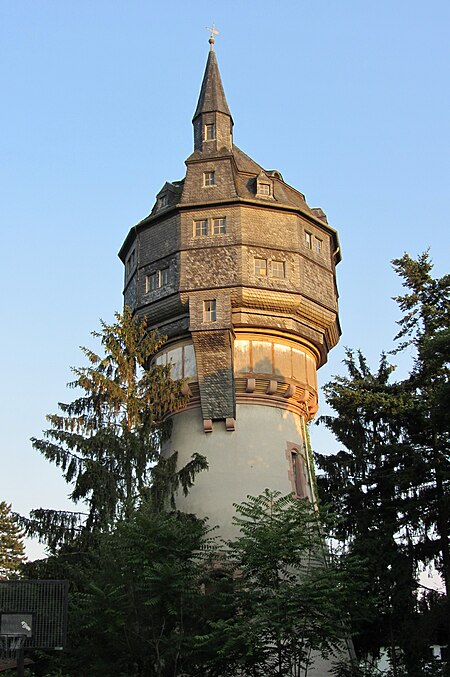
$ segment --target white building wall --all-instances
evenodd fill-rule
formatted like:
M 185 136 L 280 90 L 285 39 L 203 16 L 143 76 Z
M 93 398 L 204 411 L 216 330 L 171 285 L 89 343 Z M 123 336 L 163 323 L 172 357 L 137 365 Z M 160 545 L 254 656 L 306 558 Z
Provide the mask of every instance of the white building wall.
M 284 495 L 293 491 L 291 459 L 291 450 L 295 447 L 305 460 L 304 468 L 307 492 L 311 492 L 311 480 L 309 474 L 302 418 L 296 413 L 270 406 L 237 404 L 236 431 L 226 431 L 224 421 L 214 422 L 212 433 L 204 433 L 200 408 L 184 410 L 175 416 L 171 439 L 164 449 L 165 455 L 177 450 L 179 467 L 186 464 L 194 452 L 205 455 L 210 468 L 197 475 L 194 486 L 186 498 L 180 494 L 177 499 L 177 506 L 180 510 L 193 513 L 200 517 L 208 516 L 210 525 L 219 527 L 222 538 L 227 539 L 237 536 L 237 529 L 232 526 L 232 519 L 235 514 L 233 503 L 242 503 L 248 495 L 258 495 L 267 488 L 279 491 Z

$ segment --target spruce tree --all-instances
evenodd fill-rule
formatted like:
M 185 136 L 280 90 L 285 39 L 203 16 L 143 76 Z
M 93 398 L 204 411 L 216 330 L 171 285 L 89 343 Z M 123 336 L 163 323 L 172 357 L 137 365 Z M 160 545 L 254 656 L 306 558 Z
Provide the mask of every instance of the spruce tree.
M 23 562 L 25 561 L 24 547 L 22 539 L 23 532 L 16 519 L 11 511 L 11 506 L 4 501 L 0 501 L 0 580 L 16 577 L 20 570 Z
M 402 662 L 409 675 L 422 675 L 427 658 L 429 637 L 423 630 L 427 621 L 424 613 L 418 614 L 420 569 L 432 562 L 442 574 L 448 599 L 450 559 L 449 549 L 450 481 L 449 370 L 450 362 L 450 276 L 432 278 L 432 265 L 427 251 L 415 260 L 407 254 L 393 261 L 393 266 L 402 279 L 406 292 L 395 298 L 403 315 L 399 322 L 400 330 L 395 339 L 401 342 L 393 354 L 408 348 L 413 357 L 413 365 L 409 377 L 396 383 L 389 380 L 393 369 L 383 354 L 378 372 L 372 374 L 362 353 L 348 350 L 346 356 L 347 376 L 336 376 L 325 387 L 325 396 L 337 415 L 321 418 L 345 448 L 331 456 L 318 456 L 318 461 L 325 474 L 318 478 L 322 499 L 329 502 L 342 519 L 337 532 L 346 538 L 349 552 L 366 555 L 377 601 L 377 614 L 372 623 L 361 628 L 358 643 L 361 653 L 376 652 L 382 646 L 390 646 L 392 674 L 401 674 Z M 403 649 L 401 662 L 397 663 L 396 647 Z
M 134 317 L 126 306 L 122 314 L 116 313 L 114 324 L 101 323 L 101 330 L 91 334 L 100 341 L 103 351 L 102 355 L 89 348 L 81 348 L 89 365 L 72 369 L 75 378 L 68 386 L 77 390 L 77 396 L 71 403 L 59 403 L 60 413 L 47 416 L 50 426 L 44 433 L 44 439 L 32 439 L 33 446 L 49 460 L 60 467 L 67 483 L 72 485 L 70 496 L 74 501 L 82 501 L 87 510 L 83 512 L 63 512 L 42 509 L 34 510 L 26 524 L 27 532 L 44 540 L 53 549 L 76 538 L 81 533 L 110 529 L 116 521 L 131 516 L 143 497 L 149 493 L 156 477 L 158 486 L 153 486 L 153 495 L 161 506 L 180 485 L 187 492 L 196 472 L 205 467 L 205 459 L 195 454 L 187 465 L 175 474 L 175 455 L 168 462 L 160 459 L 161 444 L 170 433 L 170 414 L 186 403 L 183 384 L 170 378 L 170 366 L 157 365 L 153 358 L 164 343 L 164 338 L 148 330 L 145 318 Z

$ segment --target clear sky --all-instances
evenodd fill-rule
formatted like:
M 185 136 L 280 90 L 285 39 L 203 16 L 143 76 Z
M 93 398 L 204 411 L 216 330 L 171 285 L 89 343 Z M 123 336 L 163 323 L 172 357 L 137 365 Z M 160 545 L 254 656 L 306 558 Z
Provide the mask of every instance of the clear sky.
M 338 270 L 343 338 L 320 373 L 321 383 L 342 370 L 343 346 L 362 348 L 375 368 L 381 349 L 390 350 L 399 314 L 392 298 L 401 288 L 389 261 L 406 251 L 415 256 L 430 246 L 437 276 L 448 272 L 450 241 L 446 203 L 450 182 L 449 78 L 450 56 L 450 3 L 446 0 L 321 1 L 179 0 L 158 3 L 151 0 L 0 0 L 0 180 L 3 322 L 0 350 L 2 376 L 0 498 L 13 504 L 13 509 L 26 515 L 32 507 L 64 508 L 69 490 L 58 470 L 33 450 L 28 439 L 45 428 L 45 416 L 73 395 L 64 386 L 71 378 L 69 366 L 83 364 L 78 345 L 94 345 L 89 334 L 122 307 L 122 267 L 116 254 L 130 227 L 147 215 L 163 182 L 184 177 L 184 161 L 192 149 L 192 120 L 208 51 L 207 27 L 213 20 L 220 31 L 215 49 L 227 98 L 234 120 L 234 141 L 264 168 L 280 170 L 285 180 L 305 194 L 310 207 L 321 206 L 340 235 L 343 258 Z M 313 443 L 318 451 L 335 451 L 336 442 L 313 426 Z

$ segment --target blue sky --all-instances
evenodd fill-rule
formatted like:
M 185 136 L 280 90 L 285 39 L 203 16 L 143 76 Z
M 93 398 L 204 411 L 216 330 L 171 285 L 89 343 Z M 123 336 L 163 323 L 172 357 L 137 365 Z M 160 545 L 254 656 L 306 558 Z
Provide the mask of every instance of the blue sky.
M 413 0 L 298 2 L 173 0 L 169 3 L 146 1 L 6 0 L 0 4 L 0 78 L 3 104 L 0 108 L 0 182 L 3 314 L 0 351 L 3 383 L 0 496 L 23 514 L 33 507 L 65 508 L 69 489 L 57 470 L 32 450 L 28 438 L 41 435 L 46 415 L 72 395 L 64 386 L 71 378 L 69 366 L 83 364 L 79 345 L 93 344 L 88 333 L 97 328 L 99 317 L 109 321 L 122 304 L 122 267 L 116 255 L 128 229 L 148 213 L 163 182 L 183 178 L 185 160 L 192 150 L 192 122 L 208 49 L 206 26 L 214 20 L 220 32 L 215 49 L 234 124 L 234 142 L 266 169 L 279 169 L 288 183 L 305 193 L 309 205 L 323 207 L 332 226 L 339 230 L 343 256 L 338 272 L 343 337 L 319 375 L 322 383 L 341 371 L 344 346 L 362 348 L 375 368 L 381 349 L 390 350 L 399 314 L 391 298 L 402 289 L 389 261 L 407 251 L 414 256 L 430 246 L 436 275 L 447 273 L 450 244 L 446 201 L 450 183 L 449 48 L 450 2 L 433 0 L 426 4 Z M 314 426 L 312 439 L 318 451 L 335 451 L 337 443 Z M 401 376 L 408 367 L 408 356 L 398 358 Z

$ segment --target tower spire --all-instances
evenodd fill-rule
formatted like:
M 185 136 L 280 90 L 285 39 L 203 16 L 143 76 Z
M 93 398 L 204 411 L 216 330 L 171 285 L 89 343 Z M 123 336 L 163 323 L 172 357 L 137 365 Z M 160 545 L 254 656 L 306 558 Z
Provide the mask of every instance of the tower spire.
M 194 133 L 194 150 L 209 151 L 218 150 L 225 148 L 232 150 L 232 133 L 233 121 L 225 95 L 214 49 L 215 36 L 218 32 L 213 25 L 208 29 L 210 33 L 209 43 L 210 48 L 196 109 L 193 117 Z M 208 143 L 212 141 L 216 142 L 214 144 Z

